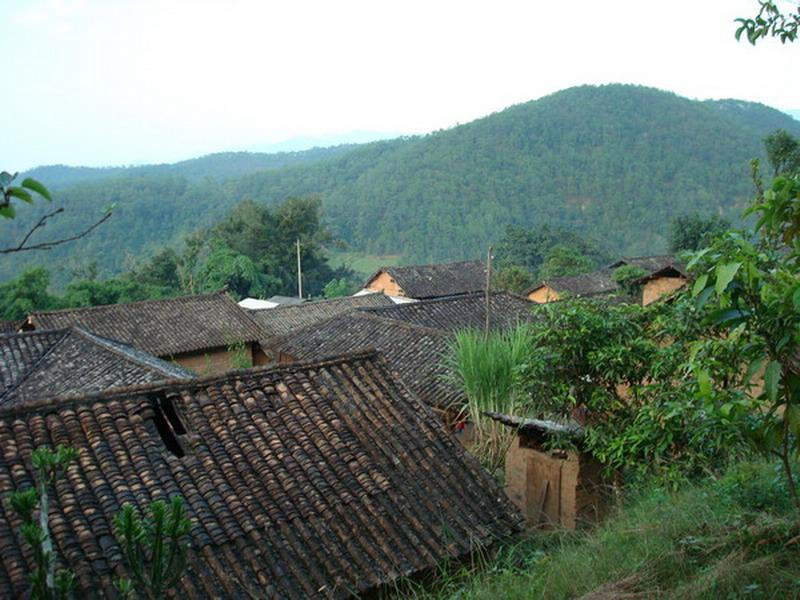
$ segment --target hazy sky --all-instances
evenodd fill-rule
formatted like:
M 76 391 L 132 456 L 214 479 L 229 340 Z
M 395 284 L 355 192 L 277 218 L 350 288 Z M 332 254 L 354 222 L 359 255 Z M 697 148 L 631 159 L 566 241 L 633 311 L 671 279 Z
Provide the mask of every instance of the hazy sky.
M 235 1 L 0 0 L 0 54 L 3 58 L 3 89 L 0 106 L 3 143 L 0 168 L 21 170 L 38 164 L 108 165 L 179 160 L 214 151 L 246 149 L 299 136 L 325 136 L 357 131 L 418 133 L 448 127 L 571 86 L 586 83 L 626 82 L 654 86 L 694 98 L 742 98 L 784 109 L 800 108 L 800 84 L 797 80 L 800 44 L 782 46 L 772 39 L 756 47 L 734 41 L 734 17 L 754 14 L 757 0 L 578 0 L 570 2 L 518 1 L 320 1 L 285 0 Z

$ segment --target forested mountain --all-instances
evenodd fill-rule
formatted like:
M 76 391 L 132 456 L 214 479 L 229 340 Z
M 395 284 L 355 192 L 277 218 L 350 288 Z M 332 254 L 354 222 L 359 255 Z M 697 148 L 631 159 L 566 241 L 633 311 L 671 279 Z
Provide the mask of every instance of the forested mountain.
M 595 238 L 612 253 L 658 253 L 665 250 L 669 222 L 676 216 L 689 212 L 714 213 L 736 220 L 752 194 L 749 159 L 763 155 L 762 137 L 780 127 L 800 136 L 800 122 L 767 106 L 734 100 L 699 102 L 654 89 L 625 85 L 575 87 L 453 128 L 422 136 L 365 144 L 314 162 L 255 172 L 221 181 L 200 178 L 202 163 L 177 175 L 165 167 L 164 174 L 150 172 L 80 184 L 57 191 L 56 197 L 69 209 L 47 234 L 73 230 L 111 202 L 117 205 L 113 219 L 84 240 L 49 255 L 66 269 L 95 260 L 102 274 L 110 274 L 163 245 L 177 244 L 180 234 L 216 221 L 242 198 L 275 204 L 289 196 L 320 195 L 330 229 L 356 249 L 374 253 L 401 253 L 410 261 L 471 258 L 480 256 L 488 243 L 500 239 L 507 224 L 530 226 L 545 224 L 566 227 Z M 27 217 L 3 224 L 0 247 L 21 234 L 42 207 L 19 211 Z M 0 277 L 14 276 L 23 262 L 44 261 L 44 255 L 28 255 L 0 260 Z M 44 171 L 36 175 L 52 186 Z
M 206 178 L 221 180 L 265 169 L 277 169 L 289 166 L 306 164 L 345 153 L 353 149 L 357 144 L 343 144 L 329 147 L 317 147 L 301 151 L 267 153 L 257 152 L 225 152 L 212 154 L 171 164 L 155 164 L 135 166 L 101 167 L 74 167 L 63 165 L 53 165 L 37 167 L 23 174 L 47 183 L 48 187 L 55 190 L 73 184 L 113 178 L 161 176 L 175 176 L 184 177 L 190 180 L 202 180 Z

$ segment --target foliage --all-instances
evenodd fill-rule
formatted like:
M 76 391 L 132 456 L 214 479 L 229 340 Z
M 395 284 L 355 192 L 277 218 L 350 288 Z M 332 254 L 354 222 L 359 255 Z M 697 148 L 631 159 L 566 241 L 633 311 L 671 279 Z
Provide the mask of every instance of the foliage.
M 227 350 L 231 357 L 231 368 L 236 369 L 244 369 L 252 367 L 252 355 L 248 346 L 244 341 L 232 342 L 227 346 Z
M 613 273 L 612 278 L 620 287 L 624 293 L 630 297 L 638 298 L 641 290 L 641 285 L 636 282 L 646 275 L 647 271 L 634 265 L 624 265 L 617 268 Z
M 547 253 L 539 270 L 539 279 L 545 280 L 560 277 L 571 276 L 589 272 L 596 268 L 597 264 L 575 247 L 564 244 L 559 244 L 550 248 Z
M 265 274 L 261 273 L 255 263 L 248 257 L 240 254 L 228 247 L 218 244 L 210 253 L 197 273 L 195 280 L 196 291 L 200 293 L 217 291 L 221 289 L 226 289 L 237 299 L 250 296 L 261 297 L 267 295 L 271 283 L 274 287 L 275 278 L 268 278 Z
M 506 427 L 486 417 L 484 412 L 496 412 L 515 415 L 521 408 L 520 398 L 515 385 L 517 371 L 522 364 L 527 350 L 528 336 L 524 326 L 507 332 L 491 332 L 487 335 L 476 331 L 466 330 L 457 332 L 451 347 L 450 362 L 457 379 L 456 383 L 463 391 L 467 399 L 467 406 L 462 409 L 462 416 L 472 424 L 475 443 L 471 449 L 492 472 L 501 466 L 513 433 Z
M 521 294 L 524 293 L 532 287 L 535 281 L 530 272 L 524 268 L 516 265 L 511 265 L 499 269 L 493 272 L 491 288 L 497 291 L 504 291 Z
M 333 279 L 326 284 L 323 289 L 323 294 L 324 298 L 328 299 L 347 296 L 350 295 L 356 291 L 354 284 L 346 278 L 340 278 L 336 279 Z
M 182 577 L 186 566 L 188 544 L 182 540 L 191 530 L 191 522 L 184 516 L 183 501 L 179 496 L 173 496 L 168 504 L 161 500 L 152 503 L 149 515 L 142 519 L 131 504 L 124 504 L 115 521 L 116 529 L 132 579 L 118 581 L 117 588 L 123 591 L 134 589 L 140 597 L 152 600 L 164 598 L 166 594 Z
M 758 217 L 753 233 L 730 232 L 696 255 L 690 264 L 696 275 L 693 294 L 706 322 L 716 335 L 697 345 L 694 361 L 701 394 L 713 399 L 722 394 L 725 401 L 719 410 L 730 414 L 743 414 L 753 419 L 752 436 L 760 450 L 779 456 L 784 466 L 790 492 L 796 503 L 800 506 L 791 464 L 800 447 L 800 402 L 800 282 L 800 174 L 776 177 L 768 190 L 764 190 L 755 163 L 754 177 L 758 193 L 755 202 L 748 212 Z M 732 340 L 739 351 L 738 361 L 719 359 L 718 337 Z M 763 389 L 753 388 L 752 377 L 763 372 Z M 713 366 L 727 361 L 732 371 L 713 372 Z M 736 391 L 740 397 L 726 398 Z
M 768 160 L 773 168 L 773 176 L 777 177 L 778 175 L 795 172 L 800 170 L 800 142 L 784 129 L 780 129 L 765 138 L 764 142 Z
M 497 262 L 499 270 L 514 266 L 523 268 L 536 278 L 552 277 L 589 271 L 597 265 L 609 260 L 610 256 L 588 237 L 569 229 L 544 225 L 531 229 L 515 226 L 507 227 L 503 237 L 497 245 Z M 545 275 L 541 273 L 542 268 L 548 269 Z
M 33 203 L 35 197 L 38 196 L 48 201 L 52 200 L 50 193 L 45 186 L 38 181 L 30 177 L 23 179 L 19 185 L 12 185 L 18 174 L 13 175 L 3 170 L 0 174 L 0 216 L 8 219 L 16 217 L 16 211 L 14 206 L 12 200 L 16 199 L 29 204 Z
M 57 305 L 57 299 L 49 294 L 48 289 L 50 279 L 49 274 L 43 267 L 31 267 L 22 272 L 16 279 L 0 284 L 0 318 L 4 319 L 15 320 L 21 319 L 34 310 L 43 310 L 52 308 Z
M 70 570 L 61 569 L 56 573 L 52 539 L 49 528 L 49 488 L 54 482 L 57 476 L 65 470 L 70 462 L 75 460 L 77 453 L 74 449 L 60 445 L 53 451 L 45 447 L 36 448 L 31 455 L 31 462 L 35 473 L 36 487 L 10 493 L 9 500 L 12 508 L 23 520 L 22 533 L 25 540 L 31 548 L 35 565 L 33 571 L 27 576 L 31 586 L 30 597 L 34 600 L 51 600 L 68 598 L 74 585 L 74 575 Z M 39 514 L 38 523 L 33 516 L 39 503 Z
M 707 246 L 713 238 L 727 231 L 731 226 L 730 222 L 716 215 L 702 216 L 696 213 L 679 216 L 673 219 L 670 225 L 669 240 L 669 252 L 674 255 L 688 251 L 697 251 Z
M 746 33 L 747 40 L 754 46 L 760 38 L 775 37 L 780 39 L 781 43 L 794 42 L 797 38 L 800 25 L 800 5 L 794 13 L 788 12 L 784 14 L 773 0 L 758 0 L 759 11 L 754 18 L 737 18 L 736 22 L 740 23 L 735 34 L 737 41 L 741 38 L 742 33 Z

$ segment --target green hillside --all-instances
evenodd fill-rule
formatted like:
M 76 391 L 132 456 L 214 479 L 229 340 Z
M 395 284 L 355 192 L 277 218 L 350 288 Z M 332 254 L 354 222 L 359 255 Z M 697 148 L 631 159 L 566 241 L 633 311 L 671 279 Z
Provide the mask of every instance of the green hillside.
M 71 231 L 111 203 L 118 205 L 112 220 L 83 241 L 46 256 L 65 271 L 94 259 L 103 274 L 115 273 L 160 246 L 177 244 L 180 234 L 219 219 L 229 208 L 245 197 L 273 204 L 289 196 L 320 194 L 329 226 L 357 252 L 372 254 L 401 254 L 409 261 L 471 258 L 481 255 L 488 243 L 499 240 L 507 224 L 565 226 L 593 236 L 613 253 L 656 253 L 665 250 L 669 221 L 686 212 L 718 213 L 735 220 L 750 197 L 749 159 L 763 154 L 762 138 L 780 126 L 800 136 L 800 122 L 763 105 L 733 100 L 702 102 L 685 99 L 670 93 L 636 86 L 575 87 L 535 101 L 518 105 L 464 125 L 423 136 L 366 144 L 310 162 L 233 176 L 221 181 L 220 171 L 204 165 L 210 157 L 164 167 L 164 171 L 127 172 L 125 176 L 83 183 L 58 190 L 57 197 L 69 210 L 47 235 Z M 24 209 L 27 218 L 3 224 L 1 246 L 22 233 L 38 211 Z M 41 262 L 45 255 L 5 258 L 0 265 L 0 278 L 12 277 L 24 263 Z M 44 171 L 36 173 L 45 184 L 54 184 Z

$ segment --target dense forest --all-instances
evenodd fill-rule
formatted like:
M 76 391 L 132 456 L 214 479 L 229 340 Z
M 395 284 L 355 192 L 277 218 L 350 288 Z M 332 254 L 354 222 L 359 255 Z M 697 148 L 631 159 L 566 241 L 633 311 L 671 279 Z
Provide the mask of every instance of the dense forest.
M 737 220 L 752 191 L 748 161 L 764 154 L 762 138 L 779 127 L 800 136 L 800 122 L 767 106 L 735 100 L 697 102 L 655 89 L 624 85 L 575 87 L 454 128 L 427 135 L 304 154 L 292 160 L 239 153 L 207 157 L 172 166 L 133 168 L 120 174 L 62 168 L 38 169 L 32 174 L 56 191 L 54 203 L 67 209 L 44 233 L 55 236 L 76 229 L 114 204 L 114 217 L 82 242 L 43 254 L 29 253 L 5 258 L 0 265 L 0 280 L 15 276 L 25 265 L 47 263 L 57 284 L 67 282 L 75 271 L 94 261 L 102 278 L 131 269 L 165 246 L 177 246 L 186 233 L 214 224 L 243 199 L 274 206 L 291 196 L 320 196 L 324 220 L 334 237 L 346 241 L 352 249 L 377 254 L 402 254 L 407 262 L 478 257 L 488 243 L 500 240 L 509 225 L 528 227 L 552 226 L 590 235 L 612 254 L 642 254 L 666 251 L 669 223 L 677 216 L 694 212 Z M 3 227 L 0 244 L 6 246 L 21 236 L 45 208 L 37 205 Z

